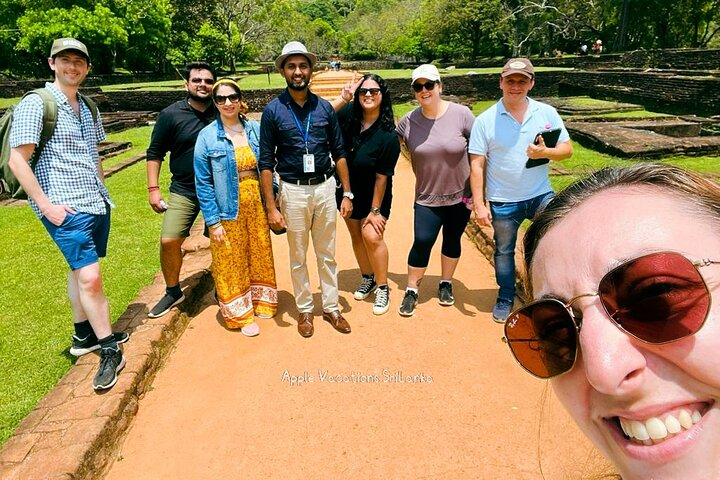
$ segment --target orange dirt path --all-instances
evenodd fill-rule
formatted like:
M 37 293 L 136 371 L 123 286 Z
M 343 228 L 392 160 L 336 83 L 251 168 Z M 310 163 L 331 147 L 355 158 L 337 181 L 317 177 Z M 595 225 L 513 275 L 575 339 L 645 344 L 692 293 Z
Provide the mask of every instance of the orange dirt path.
M 338 220 L 337 253 L 342 310 L 354 330 L 348 336 L 336 332 L 320 317 L 318 280 L 313 256 L 309 259 L 311 278 L 316 291 L 315 334 L 310 340 L 298 336 L 285 236 L 272 237 L 280 298 L 279 314 L 273 319 L 261 321 L 261 335 L 251 339 L 224 328 L 211 293 L 206 306 L 190 324 L 139 405 L 136 419 L 105 479 L 321 479 L 543 479 L 575 478 L 598 471 L 604 463 L 581 435 L 544 382 L 531 377 L 518 367 L 501 341 L 502 327 L 492 321 L 490 313 L 496 294 L 493 269 L 468 240 L 463 239 L 463 251 L 454 282 L 456 305 L 442 308 L 435 299 L 439 272 L 439 245 L 434 249 L 414 318 L 402 318 L 397 313 L 405 283 L 407 255 L 412 242 L 412 211 L 414 180 L 409 163 L 402 158 L 398 164 L 392 212 L 385 237 L 390 253 L 391 311 L 380 317 L 372 315 L 372 297 L 358 303 L 351 295 L 360 277 L 343 220 Z M 293 384 L 287 376 L 306 378 L 303 384 Z

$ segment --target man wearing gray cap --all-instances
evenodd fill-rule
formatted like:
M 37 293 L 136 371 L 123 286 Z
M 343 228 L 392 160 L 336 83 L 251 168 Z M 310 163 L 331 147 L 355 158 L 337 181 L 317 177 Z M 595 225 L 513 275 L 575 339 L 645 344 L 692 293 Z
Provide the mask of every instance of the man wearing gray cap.
M 477 117 L 472 128 L 468 150 L 471 164 L 471 186 L 473 197 L 473 208 L 477 221 L 482 225 L 493 225 L 495 246 L 494 265 L 499 292 L 492 314 L 495 322 L 504 323 L 512 308 L 515 295 L 515 247 L 520 224 L 526 219 L 533 219 L 555 196 L 548 177 L 548 162 L 561 160 L 572 156 L 572 147 L 568 133 L 557 111 L 551 106 L 531 99 L 527 95 L 534 85 L 534 67 L 528 58 L 514 58 L 507 61 L 501 73 L 500 88 L 503 93 L 502 99 Z M 489 208 L 485 204 L 486 198 L 489 202 Z
M 342 137 L 337 118 L 332 106 L 325 100 L 310 92 L 309 83 L 317 59 L 301 42 L 293 41 L 286 44 L 275 62 L 276 69 L 286 79 L 287 89 L 267 105 L 262 114 L 259 164 L 269 226 L 274 230 L 287 229 L 292 280 L 296 304 L 299 312 L 298 331 L 305 338 L 314 334 L 312 294 L 306 259 L 308 242 L 312 238 L 321 286 L 323 317 L 340 333 L 350 333 L 351 327 L 339 312 L 337 270 L 335 254 L 336 210 L 335 196 L 336 184 L 334 173 L 338 174 L 344 194 L 340 212 L 343 217 L 348 217 L 352 210 L 352 196 Z M 278 198 L 275 202 L 272 185 L 273 171 L 280 176 Z
M 100 349 L 100 365 L 92 384 L 95 390 L 108 389 L 116 383 L 118 372 L 125 366 L 125 359 L 118 344 L 127 341 L 128 335 L 123 332 L 113 333 L 110 325 L 108 302 L 103 290 L 102 278 L 98 260 L 105 256 L 110 228 L 110 210 L 113 206 L 106 188 L 97 146 L 106 136 L 97 112 L 90 112 L 94 105 L 77 92 L 90 70 L 90 57 L 85 44 L 73 38 L 61 38 L 52 43 L 48 64 L 55 74 L 54 83 L 47 83 L 43 92 L 25 96 L 15 109 L 10 134 L 11 151 L 9 165 L 28 196 L 30 205 L 70 266 L 68 294 L 74 320 L 75 332 L 70 353 L 77 356 Z M 57 109 L 56 127 L 47 141 L 41 140 L 46 95 Z M 34 171 L 29 163 L 36 151 L 40 151 Z

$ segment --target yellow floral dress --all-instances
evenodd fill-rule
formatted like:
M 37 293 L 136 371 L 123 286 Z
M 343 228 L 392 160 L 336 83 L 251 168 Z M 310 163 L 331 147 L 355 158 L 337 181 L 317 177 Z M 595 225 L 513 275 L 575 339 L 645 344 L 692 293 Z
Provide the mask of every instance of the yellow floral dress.
M 228 328 L 236 329 L 252 323 L 255 317 L 266 318 L 273 317 L 277 310 L 277 290 L 269 228 L 264 208 L 261 201 L 259 181 L 256 176 L 239 177 L 239 210 L 237 220 L 221 220 L 227 239 L 223 244 L 211 240 L 212 272 L 216 286 L 220 309 Z M 256 171 L 256 159 L 249 145 L 234 149 L 238 171 Z

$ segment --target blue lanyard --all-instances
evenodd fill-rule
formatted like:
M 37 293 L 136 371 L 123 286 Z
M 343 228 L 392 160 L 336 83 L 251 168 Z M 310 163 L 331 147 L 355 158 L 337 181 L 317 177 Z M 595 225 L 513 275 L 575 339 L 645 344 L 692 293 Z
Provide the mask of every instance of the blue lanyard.
M 303 133 L 303 129 L 301 125 L 299 120 L 295 114 L 290 104 L 287 104 L 287 106 L 292 115 L 300 134 L 304 136 L 304 140 L 306 149 L 306 153 L 309 153 L 308 147 L 309 133 L 309 129 L 311 121 L 311 117 L 312 111 L 308 114 L 307 123 L 304 134 Z

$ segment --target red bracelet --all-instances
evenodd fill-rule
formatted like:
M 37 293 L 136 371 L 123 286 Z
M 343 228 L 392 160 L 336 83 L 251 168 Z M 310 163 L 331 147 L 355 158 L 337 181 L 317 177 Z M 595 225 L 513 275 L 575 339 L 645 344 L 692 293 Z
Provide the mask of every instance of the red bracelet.
M 150 186 L 152 187 L 148 187 L 148 191 L 150 192 L 159 190 L 161 188 L 158 186 Z

